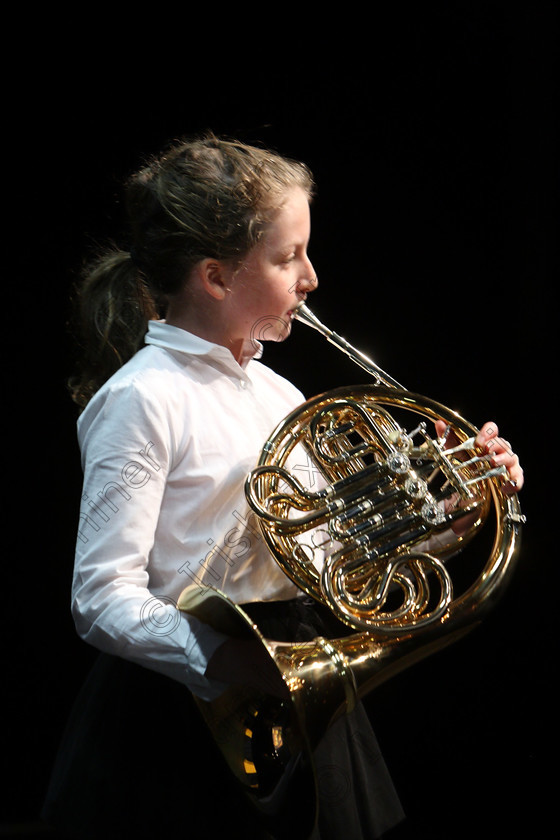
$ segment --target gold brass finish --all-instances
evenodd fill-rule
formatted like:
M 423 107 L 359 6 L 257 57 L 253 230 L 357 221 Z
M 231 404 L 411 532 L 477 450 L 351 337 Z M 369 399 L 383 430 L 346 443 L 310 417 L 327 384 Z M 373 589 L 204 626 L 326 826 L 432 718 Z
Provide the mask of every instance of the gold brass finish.
M 302 591 L 329 608 L 348 631 L 338 638 L 289 643 L 265 639 L 246 613 L 218 590 L 190 586 L 181 596 L 178 607 L 234 637 L 253 637 L 265 647 L 289 690 L 287 698 L 244 686 L 227 686 L 213 702 L 197 701 L 236 779 L 279 837 L 306 838 L 311 833 L 317 812 L 312 752 L 336 717 L 351 710 L 358 699 L 406 667 L 453 642 L 474 627 L 494 605 L 510 575 L 518 553 L 521 525 L 524 521 L 517 497 L 503 494 L 500 486 L 507 477 L 504 468 L 494 468 L 475 446 L 476 428 L 446 406 L 407 391 L 374 363 L 320 323 L 306 307 L 301 307 L 295 318 L 314 328 L 376 378 L 377 384 L 337 389 L 310 399 L 279 424 L 264 445 L 258 465 L 246 479 L 246 496 L 274 558 Z M 472 549 L 471 541 L 480 535 L 490 536 L 489 557 L 475 569 L 474 579 L 457 590 L 451 568 Z M 429 434 L 435 420 L 444 420 L 448 430 L 440 439 Z M 300 811 L 305 816 L 293 821 L 292 813 Z

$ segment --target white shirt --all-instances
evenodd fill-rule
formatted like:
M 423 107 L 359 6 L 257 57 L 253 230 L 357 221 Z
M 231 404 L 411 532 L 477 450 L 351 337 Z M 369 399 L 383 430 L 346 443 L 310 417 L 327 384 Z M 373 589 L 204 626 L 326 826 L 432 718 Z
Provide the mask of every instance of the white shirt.
M 163 322 L 150 322 L 145 346 L 98 391 L 77 421 L 84 480 L 72 592 L 72 610 L 79 635 L 99 649 L 140 663 L 183 683 L 199 696 L 211 698 L 213 689 L 203 675 L 209 658 L 224 637 L 174 607 L 179 595 L 190 584 L 215 586 L 239 603 L 293 598 L 299 591 L 278 566 L 264 544 L 254 515 L 249 513 L 244 493 L 244 479 L 257 462 L 263 443 L 278 423 L 305 398 L 294 386 L 255 359 L 258 349 L 250 343 L 241 366 L 228 350 Z

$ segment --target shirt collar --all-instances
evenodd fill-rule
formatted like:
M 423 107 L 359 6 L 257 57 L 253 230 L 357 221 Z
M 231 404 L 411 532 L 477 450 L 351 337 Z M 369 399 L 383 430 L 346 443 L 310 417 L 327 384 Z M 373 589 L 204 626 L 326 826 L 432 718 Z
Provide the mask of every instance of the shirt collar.
M 160 347 L 193 355 L 206 356 L 226 362 L 244 370 L 251 359 L 260 359 L 263 351 L 262 344 L 254 339 L 247 339 L 244 344 L 241 362 L 237 361 L 226 347 L 208 341 L 181 328 L 167 324 L 164 320 L 150 320 L 148 326 L 148 331 L 145 337 L 145 343 Z

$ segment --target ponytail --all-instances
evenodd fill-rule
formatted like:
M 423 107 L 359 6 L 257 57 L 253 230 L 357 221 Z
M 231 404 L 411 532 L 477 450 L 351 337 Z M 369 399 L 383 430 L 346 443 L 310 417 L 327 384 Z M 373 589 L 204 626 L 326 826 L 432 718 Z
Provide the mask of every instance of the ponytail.
M 287 190 L 300 186 L 311 199 L 313 184 L 311 173 L 304 165 L 284 158 L 274 152 L 210 136 L 201 139 L 179 141 L 130 178 L 126 185 L 124 199 L 131 253 L 116 249 L 107 252 L 86 271 L 76 302 L 76 335 L 82 350 L 81 371 L 69 384 L 75 402 L 83 408 L 98 388 L 142 346 L 148 320 L 157 318 L 158 302 L 162 304 L 181 291 L 198 262 L 206 257 L 237 262 L 256 245 L 285 199 Z
M 142 276 L 129 253 L 116 249 L 104 254 L 85 270 L 81 284 L 77 290 L 74 315 L 74 330 L 77 336 L 81 353 L 79 373 L 68 381 L 72 399 L 83 409 L 93 395 L 106 380 L 142 347 L 149 320 L 158 318 L 156 304 Z

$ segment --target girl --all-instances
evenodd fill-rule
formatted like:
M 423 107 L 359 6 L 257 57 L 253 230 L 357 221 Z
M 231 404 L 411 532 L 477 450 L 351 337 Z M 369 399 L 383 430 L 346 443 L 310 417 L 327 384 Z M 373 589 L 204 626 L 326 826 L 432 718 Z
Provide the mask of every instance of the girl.
M 218 587 L 254 616 L 265 636 L 281 640 L 303 640 L 326 634 L 319 608 L 306 600 L 273 560 L 248 515 L 243 486 L 269 432 L 305 397 L 291 384 L 260 363 L 261 339 L 283 341 L 289 334 L 295 308 L 318 286 L 307 252 L 313 184 L 309 169 L 272 152 L 212 137 L 176 144 L 131 178 L 126 193 L 130 247 L 105 253 L 86 273 L 79 300 L 83 356 L 81 374 L 72 383 L 73 397 L 83 410 L 77 424 L 84 476 L 71 605 L 79 636 L 102 652 L 76 705 L 56 764 L 44 811 L 47 820 L 76 837 L 159 837 L 180 827 L 212 837 L 226 816 L 231 836 L 267 837 L 237 794 L 198 717 L 190 693 L 210 700 L 226 682 L 247 680 L 256 671 L 222 635 L 174 608 L 179 594 L 190 583 Z M 317 753 L 317 774 L 322 791 L 316 838 L 378 838 L 403 818 L 402 809 L 362 707 L 331 730 Z M 522 481 L 516 458 L 500 448 L 513 478 Z M 333 793 L 334 767 L 341 782 Z

